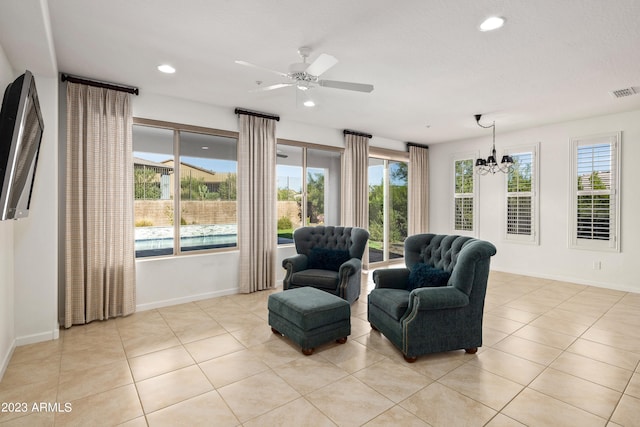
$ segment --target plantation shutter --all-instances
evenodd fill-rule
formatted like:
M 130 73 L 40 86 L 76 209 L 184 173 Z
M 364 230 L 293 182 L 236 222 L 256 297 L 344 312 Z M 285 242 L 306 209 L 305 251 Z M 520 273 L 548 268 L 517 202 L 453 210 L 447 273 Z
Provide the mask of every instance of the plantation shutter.
M 618 190 L 619 174 L 619 134 L 610 134 L 602 136 L 574 140 L 573 147 L 574 152 L 573 187 L 574 194 L 572 242 L 575 247 L 586 247 L 619 250 L 618 238 L 619 220 L 619 194 Z
M 505 225 L 506 239 L 524 242 L 537 242 L 537 177 L 537 146 L 523 147 L 515 151 L 507 150 L 514 161 L 513 169 L 506 175 L 506 218 Z
M 456 160 L 454 164 L 455 173 L 454 180 L 454 230 L 459 231 L 474 231 L 474 206 L 475 202 L 473 160 L 471 159 Z

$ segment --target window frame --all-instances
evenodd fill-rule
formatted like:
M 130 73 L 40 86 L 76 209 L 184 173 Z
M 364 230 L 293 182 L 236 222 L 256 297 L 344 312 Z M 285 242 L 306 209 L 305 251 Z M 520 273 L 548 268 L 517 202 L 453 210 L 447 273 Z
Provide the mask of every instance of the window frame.
M 408 152 L 400 152 L 392 150 L 375 147 L 370 147 L 367 168 L 369 168 L 371 159 L 382 161 L 383 173 L 383 234 L 383 260 L 375 262 L 369 260 L 369 264 L 378 267 L 403 260 L 404 254 L 400 257 L 391 257 L 390 238 L 391 231 L 390 227 L 391 211 L 391 188 L 390 163 L 406 163 L 408 168 L 410 165 L 409 156 Z M 407 200 L 407 217 L 408 215 L 408 198 Z M 408 196 L 408 180 L 407 182 L 407 198 Z M 369 244 L 366 249 L 369 251 Z M 366 195 L 369 199 L 370 194 Z M 367 186 L 370 187 L 370 182 Z
M 569 245 L 570 249 L 579 249 L 610 252 L 620 252 L 620 221 L 621 217 L 620 206 L 620 180 L 621 172 L 620 167 L 622 132 L 618 131 L 572 138 L 570 140 L 570 151 L 571 163 L 569 184 L 570 199 L 569 214 Z M 610 144 L 612 176 L 609 190 L 578 190 L 579 169 L 578 160 L 578 147 L 603 145 Z M 611 196 L 609 204 L 609 217 L 615 224 L 609 228 L 610 235 L 608 240 L 579 238 L 577 230 L 578 224 L 578 196 L 590 195 L 607 194 Z
M 451 184 L 452 194 L 451 213 L 450 217 L 451 221 L 451 228 L 455 234 L 473 237 L 478 237 L 479 233 L 479 216 L 478 201 L 480 181 L 475 170 L 475 161 L 479 156 L 479 152 L 455 153 L 451 159 L 451 165 L 452 169 L 450 175 L 452 181 Z M 456 193 L 456 164 L 461 161 L 471 161 L 471 168 L 472 172 L 471 176 L 473 181 L 473 192 L 469 193 Z M 472 230 L 456 229 L 456 201 L 459 199 L 471 199 L 472 203 L 472 207 L 471 211 L 473 216 L 471 223 Z
M 180 177 L 180 133 L 184 132 L 231 138 L 236 139 L 236 162 L 238 157 L 238 146 L 237 141 L 239 137 L 239 132 L 230 131 L 199 126 L 182 124 L 178 123 L 137 117 L 133 117 L 132 126 L 144 126 L 169 130 L 173 132 L 173 156 L 175 173 Z M 162 258 L 200 255 L 212 253 L 231 252 L 240 250 L 240 243 L 238 238 L 235 246 L 189 250 L 182 250 L 180 240 L 180 211 L 181 198 L 174 195 L 180 195 L 180 179 L 174 179 L 173 187 L 174 197 L 172 201 L 174 211 L 173 240 L 173 252 L 170 254 L 149 255 L 140 257 L 136 256 L 136 261 L 152 260 Z
M 505 194 L 504 198 L 503 227 L 504 240 L 509 242 L 526 244 L 539 245 L 540 228 L 539 199 L 539 156 L 540 142 L 528 145 L 522 145 L 506 147 L 504 151 L 505 155 L 514 155 L 531 153 L 532 158 L 531 163 L 532 170 L 531 175 L 532 180 L 531 185 L 531 191 L 527 192 L 509 192 L 509 175 L 505 174 L 504 182 Z M 527 235 L 508 233 L 508 207 L 509 197 L 515 197 L 517 196 L 527 196 L 531 197 L 531 234 Z
M 302 164 L 299 166 L 302 168 L 301 185 L 302 190 L 301 209 L 301 227 L 306 226 L 308 193 L 307 189 L 308 181 L 308 150 L 323 150 L 338 153 L 340 157 L 340 168 L 337 172 L 342 173 L 344 162 L 344 148 L 300 141 L 281 138 L 276 139 L 276 145 L 284 145 L 294 147 L 298 147 L 302 149 Z M 278 243 L 276 247 L 285 247 L 295 245 L 295 242 L 282 243 Z M 342 180 L 342 176 L 340 176 L 340 180 Z M 278 201 L 276 196 L 276 198 L 276 204 Z M 325 205 L 325 211 L 327 208 L 325 203 Z M 325 194 L 327 190 L 325 187 Z

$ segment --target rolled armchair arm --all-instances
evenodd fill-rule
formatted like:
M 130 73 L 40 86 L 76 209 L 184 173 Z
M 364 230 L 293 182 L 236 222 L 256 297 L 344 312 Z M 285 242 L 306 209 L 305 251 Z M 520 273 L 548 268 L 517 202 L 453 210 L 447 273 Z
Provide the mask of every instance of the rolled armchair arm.
M 361 265 L 362 263 L 360 259 L 356 258 L 352 258 L 342 264 L 339 269 L 339 277 L 349 276 L 361 270 Z
M 300 271 L 306 269 L 308 264 L 308 257 L 303 254 L 296 254 L 296 255 L 283 259 L 282 264 L 283 268 L 292 273 Z
M 283 289 L 285 290 L 289 288 L 291 284 L 291 279 L 293 274 L 299 271 L 306 269 L 308 264 L 308 257 L 303 254 L 296 254 L 296 255 L 283 259 L 282 264 L 283 267 L 286 271 L 285 276 L 283 279 Z
M 469 305 L 469 298 L 465 293 L 452 286 L 446 286 L 444 287 L 433 287 L 419 288 L 412 291 L 407 312 L 410 312 L 415 306 L 419 310 L 433 310 L 457 308 L 463 307 Z
M 375 284 L 375 288 L 407 289 L 410 270 L 406 268 L 393 268 L 391 269 L 381 269 L 373 271 L 373 280 Z

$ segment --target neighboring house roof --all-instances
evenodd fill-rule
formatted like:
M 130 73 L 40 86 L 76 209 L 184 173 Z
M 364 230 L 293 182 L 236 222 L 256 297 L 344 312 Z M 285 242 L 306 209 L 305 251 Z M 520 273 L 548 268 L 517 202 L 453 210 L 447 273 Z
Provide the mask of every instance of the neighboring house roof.
M 213 182 L 211 183 L 221 182 L 225 181 L 229 176 L 235 175 L 235 173 L 225 172 L 218 172 L 183 162 L 179 162 L 182 169 L 181 175 L 185 175 L 186 171 L 189 170 L 196 171 L 198 176 L 204 178 L 205 182 Z M 163 165 L 168 166 L 169 164 L 172 169 L 175 161 L 170 159 L 163 162 Z
M 133 158 L 134 162 L 134 166 L 138 165 L 157 168 L 172 170 L 173 170 L 173 166 L 167 166 L 166 164 L 162 163 L 154 162 L 149 160 L 136 157 Z

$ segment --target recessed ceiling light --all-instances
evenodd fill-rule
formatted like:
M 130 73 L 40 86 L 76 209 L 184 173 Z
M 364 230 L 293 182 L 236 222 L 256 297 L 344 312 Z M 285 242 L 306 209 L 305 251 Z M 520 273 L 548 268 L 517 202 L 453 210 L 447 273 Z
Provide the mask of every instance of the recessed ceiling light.
M 171 74 L 175 73 L 176 71 L 176 69 L 170 65 L 166 64 L 162 64 L 157 67 L 158 70 L 164 73 Z
M 201 149 L 203 150 L 207 150 L 210 148 L 207 146 L 202 146 Z
M 505 19 L 501 17 L 499 17 L 493 16 L 495 17 L 490 17 L 481 23 L 479 29 L 484 32 L 487 31 L 491 31 L 500 28 L 504 25 Z
M 315 102 L 312 100 L 308 100 L 303 103 L 303 105 L 306 107 L 313 107 L 315 106 Z

